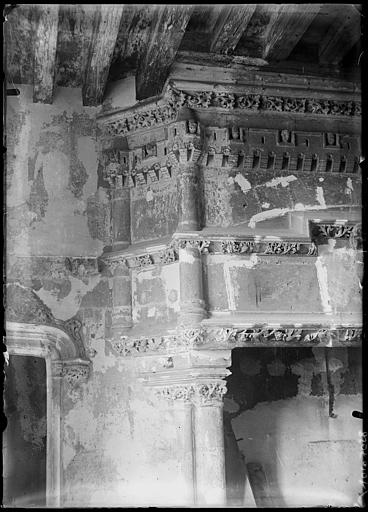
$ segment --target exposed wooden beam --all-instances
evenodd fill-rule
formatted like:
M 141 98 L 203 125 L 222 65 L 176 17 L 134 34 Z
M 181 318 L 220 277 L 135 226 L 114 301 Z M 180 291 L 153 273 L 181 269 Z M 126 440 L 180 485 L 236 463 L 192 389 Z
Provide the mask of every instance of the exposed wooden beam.
M 267 60 L 283 60 L 287 58 L 308 28 L 320 9 L 320 4 L 285 4 L 278 7 L 276 16 L 272 17 L 272 25 L 267 36 L 263 52 L 263 58 Z
M 140 100 L 160 94 L 167 78 L 179 47 L 187 25 L 193 10 L 193 6 L 189 5 L 159 5 L 155 14 L 155 20 L 152 24 L 149 35 L 146 50 L 139 60 L 136 76 L 136 99 Z
M 361 37 L 361 27 L 360 14 L 356 8 L 352 5 L 343 5 L 344 10 L 338 15 L 336 17 L 321 42 L 319 48 L 319 60 L 321 63 L 338 64 L 350 50 L 359 40 Z
M 33 83 L 34 81 L 33 102 L 52 103 L 53 99 L 55 71 L 56 54 L 58 30 L 58 23 L 59 5 L 49 4 L 37 8 L 37 21 L 35 39 L 34 66 Z
M 102 102 L 108 76 L 112 58 L 119 30 L 123 8 L 123 5 L 107 4 L 108 5 L 101 4 L 95 15 L 91 44 L 90 44 L 83 84 L 82 88 L 83 104 L 87 106 L 97 106 Z
M 214 28 L 214 33 L 209 51 L 224 54 L 230 53 L 235 49 L 251 18 L 256 8 L 257 4 L 247 4 L 243 5 L 225 6 L 220 13 L 216 24 Z

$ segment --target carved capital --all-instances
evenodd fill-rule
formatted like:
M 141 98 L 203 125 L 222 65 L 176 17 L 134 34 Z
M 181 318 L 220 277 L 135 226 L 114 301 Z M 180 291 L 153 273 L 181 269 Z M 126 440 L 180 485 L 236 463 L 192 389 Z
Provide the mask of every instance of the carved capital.
M 157 397 L 170 401 L 183 401 L 187 403 L 191 403 L 191 401 L 195 392 L 194 386 L 191 384 L 183 384 L 179 385 L 174 385 L 162 387 L 154 388 L 154 392 Z
M 218 406 L 223 404 L 223 398 L 227 391 L 226 382 L 222 380 L 218 381 L 196 384 L 194 386 L 195 391 L 193 395 L 193 402 L 198 406 Z
M 75 385 L 86 382 L 89 376 L 90 370 L 90 366 L 88 362 L 84 361 L 67 361 L 63 363 L 62 376 L 69 384 Z

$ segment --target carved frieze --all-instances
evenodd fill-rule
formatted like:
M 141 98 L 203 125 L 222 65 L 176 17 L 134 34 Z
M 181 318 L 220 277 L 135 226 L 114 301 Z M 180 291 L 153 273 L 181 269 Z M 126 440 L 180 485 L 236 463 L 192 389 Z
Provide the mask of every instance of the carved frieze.
M 172 401 L 184 400 L 184 402 L 193 403 L 197 406 L 213 406 L 222 404 L 223 398 L 227 391 L 226 382 L 222 380 L 218 381 L 211 381 L 204 383 L 192 382 L 194 383 L 186 383 L 171 385 L 156 387 L 154 389 L 155 394 L 160 398 Z
M 110 341 L 115 349 L 121 356 L 132 356 L 152 354 L 172 354 L 189 350 L 204 349 L 228 349 L 255 346 L 341 346 L 357 345 L 361 344 L 362 329 L 353 327 L 348 328 L 296 327 L 264 327 L 255 328 L 215 327 L 201 327 L 194 329 L 178 329 L 175 334 L 163 336 L 141 337 L 136 338 L 122 335 L 119 339 Z
M 324 239 L 349 239 L 354 235 L 358 241 L 359 235 L 359 223 L 354 224 L 350 223 L 346 224 L 334 223 L 317 223 L 311 222 L 311 234 L 314 239 L 318 241 L 322 241 Z

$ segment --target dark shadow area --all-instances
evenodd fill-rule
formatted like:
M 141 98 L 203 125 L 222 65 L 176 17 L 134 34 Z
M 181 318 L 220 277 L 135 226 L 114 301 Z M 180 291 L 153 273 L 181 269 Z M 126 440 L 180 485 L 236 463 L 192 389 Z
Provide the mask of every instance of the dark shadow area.
M 9 364 L 6 368 L 6 374 L 4 396 L 4 407 L 7 420 L 7 427 L 3 435 L 3 506 L 8 507 L 46 507 L 46 369 L 44 359 L 34 357 L 11 355 L 9 359 Z

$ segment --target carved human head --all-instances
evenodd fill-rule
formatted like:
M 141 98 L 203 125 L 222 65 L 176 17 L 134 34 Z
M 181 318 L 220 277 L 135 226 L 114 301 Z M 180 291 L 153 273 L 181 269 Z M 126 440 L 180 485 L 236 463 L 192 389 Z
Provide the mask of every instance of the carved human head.
M 208 154 L 211 155 L 215 155 L 216 152 L 214 147 L 210 146 L 208 149 Z
M 336 135 L 334 133 L 330 132 L 328 132 L 326 136 L 328 146 L 329 145 L 335 145 L 336 141 Z
M 197 133 L 198 123 L 196 121 L 190 120 L 188 122 L 188 132 L 191 134 L 195 134 Z
M 148 143 L 145 148 L 146 153 L 146 157 L 155 156 L 156 152 L 156 147 L 154 143 Z
M 236 126 L 232 126 L 231 129 L 231 138 L 235 140 L 240 138 L 240 132 L 238 127 Z
M 230 154 L 230 149 L 229 147 L 225 147 L 224 149 L 223 147 L 223 155 L 225 156 L 229 156 Z
M 280 133 L 281 141 L 284 142 L 289 142 L 290 134 L 288 129 L 282 129 Z

